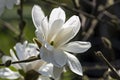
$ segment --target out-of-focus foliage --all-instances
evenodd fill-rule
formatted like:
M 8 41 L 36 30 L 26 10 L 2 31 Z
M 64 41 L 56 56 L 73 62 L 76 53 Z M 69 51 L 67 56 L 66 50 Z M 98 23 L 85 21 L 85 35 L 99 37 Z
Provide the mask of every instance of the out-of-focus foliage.
M 34 34 L 35 29 L 31 18 L 31 10 L 34 4 L 36 4 L 40 5 L 47 15 L 52 9 L 52 8 L 61 6 L 66 12 L 67 17 L 68 17 L 74 14 L 79 16 L 82 22 L 82 28 L 78 35 L 72 40 L 79 40 L 90 41 L 92 44 L 92 48 L 88 51 L 85 53 L 78 55 L 77 56 L 82 63 L 84 74 L 83 78 L 70 72 L 68 72 L 64 73 L 62 77 L 63 79 L 61 80 L 81 80 L 79 79 L 86 80 L 93 80 L 91 79 L 98 80 L 115 80 L 112 78 L 115 78 L 114 74 L 111 72 L 110 74 L 108 71 L 108 67 L 102 62 L 101 62 L 99 58 L 95 56 L 94 52 L 99 50 L 102 51 L 105 56 L 115 67 L 115 68 L 120 69 L 120 63 L 119 65 L 120 59 L 120 46 L 119 48 L 120 42 L 120 0 L 24 0 L 23 7 L 24 11 L 23 12 L 23 17 L 26 23 L 22 36 L 22 41 L 27 40 L 30 42 L 32 42 L 33 37 L 35 37 L 35 32 Z M 17 13 L 18 8 L 19 10 L 19 6 L 15 6 L 12 10 L 8 10 L 6 9 L 0 18 L 0 50 L 2 50 L 5 54 L 9 54 L 9 49 L 13 47 L 18 40 L 18 36 L 20 32 L 19 27 L 19 21 L 20 19 L 18 14 Z M 48 3 L 51 2 L 53 3 Z

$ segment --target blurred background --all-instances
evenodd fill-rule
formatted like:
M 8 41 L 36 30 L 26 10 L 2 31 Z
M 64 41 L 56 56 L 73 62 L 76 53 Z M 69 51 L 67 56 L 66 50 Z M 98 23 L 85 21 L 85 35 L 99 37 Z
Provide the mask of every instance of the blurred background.
M 24 42 L 22 41 L 27 40 L 30 42 L 34 42 L 32 41 L 35 36 L 35 28 L 32 21 L 31 14 L 31 10 L 33 6 L 33 5 L 37 4 L 41 6 L 46 15 L 49 15 L 52 9 L 59 6 L 63 8 L 66 13 L 67 20 L 68 19 L 73 15 L 78 15 L 81 21 L 81 28 L 79 32 L 75 38 L 73 40 L 87 41 L 91 42 L 92 46 L 87 52 L 80 54 L 75 55 L 77 56 L 81 63 L 83 68 L 84 76 L 79 76 L 69 71 L 63 74 L 61 80 L 117 80 L 115 75 L 111 72 L 108 69 L 107 65 L 97 56 L 95 54 L 96 51 L 101 51 L 103 54 L 114 67 L 118 70 L 120 69 L 120 0 L 24 0 L 23 5 L 23 13 L 24 27 L 20 27 L 20 19 L 19 10 L 20 6 L 19 5 L 15 5 L 13 9 L 7 10 L 9 9 L 5 9 L 4 13 L 0 16 L 0 57 L 5 54 L 9 55 L 9 51 L 16 43 L 17 42 Z M 67 70 L 69 70 L 68 67 Z

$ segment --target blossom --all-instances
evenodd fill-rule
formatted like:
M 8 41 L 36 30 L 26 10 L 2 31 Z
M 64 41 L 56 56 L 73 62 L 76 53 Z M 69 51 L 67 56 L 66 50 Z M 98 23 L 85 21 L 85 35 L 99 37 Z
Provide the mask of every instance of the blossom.
M 86 51 L 91 47 L 91 43 L 90 42 L 76 41 L 68 42 L 75 37 L 79 30 L 81 25 L 80 21 L 78 16 L 74 15 L 69 19 L 65 22 L 66 15 L 65 14 L 64 10 L 59 7 L 58 8 L 54 8 L 51 13 L 49 17 L 49 21 L 48 19 L 45 15 L 41 8 L 37 5 L 33 5 L 35 6 L 32 9 L 32 19 L 34 24 L 36 28 L 36 31 L 35 31 L 38 41 L 41 43 L 40 54 L 41 59 L 45 60 L 46 62 L 51 63 L 54 65 L 53 72 L 56 76 L 60 75 L 62 70 L 65 65 L 68 65 L 71 70 L 75 73 L 79 75 L 82 75 L 82 68 L 80 63 L 78 59 L 72 54 L 70 53 L 82 53 Z
M 39 53 L 37 50 L 37 45 L 33 43 L 28 43 L 26 40 L 23 44 L 19 43 L 17 43 L 14 47 L 15 52 L 16 50 L 16 56 L 13 50 L 11 48 L 10 51 L 11 57 L 9 56 L 4 56 L 3 55 L 2 60 L 4 64 L 7 60 L 12 60 L 12 62 L 16 61 L 25 60 L 29 59 L 33 57 L 37 57 Z M 52 72 L 51 74 L 53 66 L 50 64 L 48 64 L 44 61 L 40 59 L 41 60 L 38 60 L 30 62 L 16 64 L 12 64 L 13 67 L 15 67 L 15 69 L 19 70 L 23 70 L 25 74 L 30 73 L 30 71 L 34 70 L 35 71 L 40 73 L 41 75 L 42 76 L 37 79 L 39 80 L 43 80 L 47 79 L 45 80 L 50 80 L 49 77 L 52 77 Z M 12 76 L 11 72 L 10 74 L 9 72 L 8 74 Z M 47 69 L 44 69 L 45 66 Z M 22 74 L 20 77 L 22 76 L 23 78 Z M 14 74 L 13 77 L 15 76 Z
M 12 9 L 14 4 L 17 4 L 17 6 L 20 2 L 20 0 L 0 0 L 0 16 L 2 14 L 5 8 Z
M 8 68 L 1 68 L 0 71 L 0 78 L 4 78 L 9 79 L 11 80 L 16 79 L 20 77 L 20 74 L 17 72 L 15 72 L 11 70 Z

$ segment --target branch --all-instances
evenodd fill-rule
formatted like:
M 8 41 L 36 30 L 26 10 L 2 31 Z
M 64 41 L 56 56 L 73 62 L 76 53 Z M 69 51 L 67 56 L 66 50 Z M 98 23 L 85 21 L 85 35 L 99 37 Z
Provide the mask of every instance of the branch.
M 23 19 L 23 1 L 25 0 L 21 0 L 20 3 L 20 9 L 18 9 L 18 14 L 20 17 L 20 21 L 19 25 L 20 33 L 18 36 L 18 41 L 21 41 L 24 28 L 26 23 L 25 22 Z
M 0 64 L 0 66 L 4 66 L 8 67 L 12 64 L 23 63 L 32 62 L 33 61 L 40 60 L 39 54 L 38 57 L 30 57 L 29 59 L 17 61 L 11 62 L 13 61 L 9 60 L 4 63 Z
M 101 21 L 101 18 L 95 16 L 87 13 L 79 9 L 78 11 L 77 9 L 68 7 L 68 5 L 64 3 L 59 3 L 55 1 L 51 0 L 41 0 L 47 3 L 57 5 L 62 7 L 68 10 L 78 13 L 80 13 L 89 18 L 92 18 L 97 20 L 98 21 L 103 22 L 101 23 L 106 23 L 113 26 L 115 25 L 113 23 L 102 19 Z
M 101 51 L 97 51 L 99 52 L 95 52 L 96 56 L 97 56 L 104 61 L 111 70 L 112 71 L 114 72 L 118 80 L 119 78 L 120 80 L 120 76 L 117 72 L 117 71 L 110 63 L 104 56 Z

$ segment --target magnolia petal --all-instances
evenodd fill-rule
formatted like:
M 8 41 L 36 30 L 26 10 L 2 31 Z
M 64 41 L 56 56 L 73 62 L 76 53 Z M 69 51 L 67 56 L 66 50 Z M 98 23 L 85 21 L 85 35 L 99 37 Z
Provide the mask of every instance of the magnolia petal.
M 63 8 L 62 10 L 59 6 L 59 8 L 54 8 L 51 13 L 50 15 L 49 22 L 49 24 L 50 28 L 54 21 L 56 21 L 58 19 L 64 20 L 62 21 L 65 22 L 65 17 L 66 19 L 65 12 L 63 10 Z
M 16 5 L 16 0 L 6 0 L 6 6 L 8 9 L 12 9 L 14 5 L 15 3 Z
M 62 49 L 69 52 L 76 53 L 82 53 L 86 51 L 91 47 L 91 43 L 89 42 L 75 41 L 73 42 L 71 42 L 63 46 Z
M 75 37 L 75 36 L 78 32 L 80 28 L 80 24 L 81 26 L 80 21 L 78 16 L 72 16 L 63 26 L 63 27 L 59 32 L 55 39 L 56 44 L 59 45 L 59 46 L 64 44 L 71 40 L 71 39 Z
M 45 39 L 47 39 L 49 27 L 48 26 L 48 20 L 46 16 L 41 22 L 41 26 Z
M 44 76 L 53 77 L 53 64 L 49 63 L 50 64 L 45 63 L 47 64 L 43 64 L 38 71 L 38 72 Z
M 41 26 L 41 22 L 45 16 L 43 11 L 42 10 L 38 5 L 34 5 L 32 9 L 32 19 L 35 26 L 37 28 Z
M 48 77 L 44 76 L 38 76 L 40 77 L 36 80 L 52 80 Z
M 11 48 L 10 50 L 10 54 L 14 61 L 18 61 L 18 60 L 13 50 Z
M 61 29 L 64 22 L 62 21 L 64 20 L 59 19 L 57 20 L 55 20 L 52 25 L 49 31 L 49 35 L 48 37 L 49 41 L 48 39 L 49 43 L 50 41 L 54 41 L 54 39 L 57 34 Z
M 37 37 L 40 42 L 40 43 L 44 43 L 45 39 L 45 37 L 43 33 L 39 30 L 37 29 L 35 32 L 35 33 Z
M 24 45 L 26 44 L 22 45 L 21 43 L 17 43 L 14 47 L 15 50 L 19 59 L 20 60 L 24 60 L 25 58 L 25 54 L 24 54 L 26 46 Z
M 38 70 L 42 65 L 46 63 L 45 61 L 41 60 L 38 60 L 31 62 L 32 66 L 32 69 L 34 69 Z
M 59 79 L 61 76 L 62 71 L 63 73 L 63 67 L 58 67 L 54 66 L 53 69 L 53 73 L 54 79 Z
M 54 64 L 56 66 L 61 66 L 55 61 L 54 57 L 54 55 L 53 51 L 51 51 L 45 48 L 46 47 L 41 47 L 40 54 L 41 59 L 42 59 L 47 62 L 50 63 Z
M 66 52 L 66 54 L 68 57 L 68 62 L 67 62 L 70 69 L 75 73 L 82 76 L 83 75 L 82 71 L 82 67 L 79 61 L 75 56 L 71 54 Z
M 13 59 L 9 56 L 3 56 L 2 59 L 2 63 L 4 63 L 9 60 L 11 60 Z
M 3 68 L 1 69 L 0 70 L 0 78 L 4 78 L 14 80 L 12 79 L 16 79 L 20 77 L 20 74 L 18 72 L 14 72 L 12 71 L 8 68 Z
M 56 62 L 56 63 L 60 65 L 60 67 L 63 67 L 67 62 L 67 55 L 65 54 L 64 53 L 62 50 L 54 50 L 54 55 L 53 55 Z
M 10 54 L 12 58 L 12 61 L 18 61 L 18 60 L 15 54 L 11 48 L 10 50 Z M 22 69 L 21 68 L 19 64 L 13 64 L 14 67 L 18 69 Z

